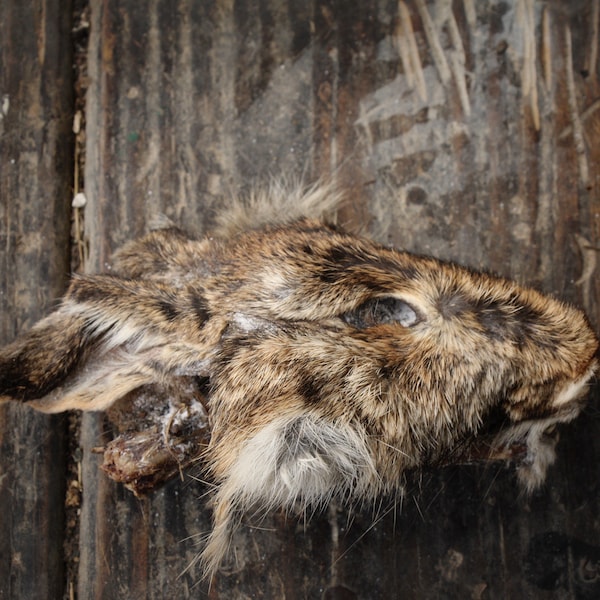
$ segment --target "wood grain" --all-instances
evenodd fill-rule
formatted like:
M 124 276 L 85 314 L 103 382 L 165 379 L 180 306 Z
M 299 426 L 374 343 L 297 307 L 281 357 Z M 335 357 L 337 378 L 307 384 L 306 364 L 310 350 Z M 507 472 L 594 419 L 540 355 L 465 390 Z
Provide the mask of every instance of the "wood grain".
M 347 192 L 348 199 L 340 222 L 364 228 L 389 244 L 501 273 L 584 306 L 597 330 L 600 324 L 599 283 L 595 266 L 600 237 L 600 132 L 598 44 L 598 2 L 515 0 L 396 1 L 224 0 L 219 2 L 106 0 L 92 3 L 88 65 L 85 234 L 89 244 L 88 272 L 107 271 L 115 248 L 143 231 L 158 212 L 199 233 L 210 228 L 215 211 L 228 194 L 274 176 L 332 176 Z M 233 549 L 240 568 L 224 569 L 209 588 L 192 564 L 211 522 L 205 496 L 209 488 L 193 472 L 140 501 L 105 477 L 91 449 L 108 439 L 111 425 L 101 414 L 83 417 L 83 494 L 78 598 L 322 598 L 326 599 L 453 598 L 594 598 L 600 595 L 598 572 L 600 526 L 598 389 L 585 415 L 561 433 L 559 456 L 545 487 L 528 499 L 521 496 L 511 469 L 456 468 L 425 474 L 403 500 L 385 499 L 376 508 L 350 514 L 334 506 L 306 523 L 277 514 L 258 522 L 250 520 Z M 22 275 L 7 271 L 5 289 L 10 290 Z M 32 416 L 20 413 L 14 418 L 27 427 Z M 15 311 L 19 298 L 1 299 Z M 60 288 L 63 280 L 53 274 L 52 283 Z
M 64 292 L 69 271 L 70 210 L 72 170 L 72 77 L 70 39 L 70 2 L 43 2 L 32 0 L 17 3 L 0 1 L 0 274 L 0 343 L 6 343 L 52 308 L 54 301 Z M 63 555 L 66 433 L 64 417 L 47 417 L 22 406 L 1 406 L 0 411 L 0 598 L 61 598 L 65 588 Z
M 587 30 L 578 8 L 558 3 L 546 7 L 528 0 L 504 3 L 430 2 L 383 3 L 247 1 L 198 6 L 189 2 L 151 3 L 150 10 L 119 9 L 109 1 L 93 13 L 95 69 L 102 74 L 90 96 L 88 140 L 99 140 L 96 162 L 89 161 L 86 179 L 92 203 L 86 219 L 95 224 L 91 241 L 97 252 L 89 268 L 98 269 L 121 242 L 142 230 L 155 211 L 202 231 L 210 226 L 213 211 L 228 192 L 275 175 L 334 175 L 349 194 L 344 221 L 369 227 L 389 243 L 503 273 L 585 305 L 595 323 L 599 321 L 596 282 L 588 283 L 587 298 L 574 283 L 583 269 L 575 235 L 598 239 L 598 182 L 591 180 L 598 164 L 598 133 L 586 128 L 583 150 L 573 136 L 559 137 L 598 92 L 595 76 L 581 77 Z M 276 515 L 247 529 L 236 550 L 241 570 L 221 573 L 209 591 L 193 569 L 177 580 L 158 563 L 166 553 L 183 569 L 194 554 L 194 543 L 173 541 L 206 532 L 208 518 L 200 499 L 206 488 L 197 482 L 174 483 L 140 505 L 106 483 L 100 487 L 102 511 L 84 513 L 84 522 L 105 523 L 124 513 L 135 519 L 126 532 L 102 539 L 110 583 L 98 589 L 98 579 L 81 571 L 80 591 L 96 582 L 95 595 L 109 598 L 119 584 L 138 597 L 157 597 L 165 593 L 194 597 L 195 584 L 211 597 L 317 598 L 542 597 L 535 573 L 542 556 L 528 554 L 530 545 L 550 531 L 559 531 L 566 541 L 556 552 L 565 565 L 550 597 L 566 598 L 592 588 L 566 567 L 575 539 L 595 543 L 589 525 L 598 513 L 597 468 L 591 458 L 597 450 L 598 421 L 583 420 L 565 433 L 560 460 L 546 489 L 529 500 L 519 498 L 511 472 L 456 469 L 424 476 L 422 487 L 399 508 L 390 500 L 376 510 L 350 516 L 335 509 L 305 525 Z M 134 587 L 123 559 L 147 565 Z M 397 36 L 411 36 L 417 59 L 401 55 L 407 46 Z M 164 510 L 182 511 L 175 526 L 164 517 Z

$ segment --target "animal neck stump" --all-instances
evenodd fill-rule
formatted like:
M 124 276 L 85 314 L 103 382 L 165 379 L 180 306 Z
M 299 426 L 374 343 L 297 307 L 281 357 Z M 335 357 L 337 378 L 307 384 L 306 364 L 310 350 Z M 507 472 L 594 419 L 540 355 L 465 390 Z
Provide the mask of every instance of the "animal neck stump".
M 275 191 L 228 209 L 229 218 L 210 236 L 197 240 L 169 224 L 126 246 L 116 255 L 111 275 L 75 276 L 60 307 L 0 353 L 0 399 L 28 402 L 42 411 L 109 410 L 123 433 L 104 448 L 104 470 L 137 493 L 150 489 L 193 461 L 202 460 L 214 482 L 214 527 L 202 556 L 207 575 L 216 572 L 241 517 L 247 510 L 320 506 L 332 499 L 359 503 L 401 488 L 404 474 L 415 469 L 498 459 L 515 461 L 521 486 L 530 491 L 539 486 L 556 454 L 549 430 L 578 416 L 587 384 L 597 367 L 598 342 L 584 315 L 573 307 L 512 282 L 451 264 L 385 247 L 327 224 L 317 216 L 337 201 L 330 189 L 311 188 L 306 194 Z

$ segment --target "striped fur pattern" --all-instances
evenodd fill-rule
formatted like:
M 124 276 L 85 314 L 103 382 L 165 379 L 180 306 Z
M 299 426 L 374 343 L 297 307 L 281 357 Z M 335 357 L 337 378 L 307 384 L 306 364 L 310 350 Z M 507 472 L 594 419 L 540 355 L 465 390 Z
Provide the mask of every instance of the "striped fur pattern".
M 214 527 L 202 556 L 207 576 L 216 573 L 242 515 L 249 510 L 300 509 L 324 505 L 333 498 L 346 502 L 362 502 L 399 489 L 408 470 L 474 460 L 515 459 L 522 486 L 529 491 L 539 486 L 555 456 L 554 445 L 546 430 L 579 415 L 588 383 L 597 368 L 597 340 L 584 315 L 576 308 L 510 281 L 430 258 L 399 251 L 331 225 L 321 215 L 332 212 L 340 197 L 330 188 L 316 186 L 302 192 L 275 186 L 267 193 L 233 203 L 210 236 L 198 239 L 168 223 L 124 247 L 117 255 L 110 275 L 76 276 L 58 309 L 0 352 L 0 395 L 3 400 L 26 401 L 42 411 L 103 410 L 145 386 L 176 390 L 179 378 L 203 383 L 211 436 L 202 456 L 214 481 Z

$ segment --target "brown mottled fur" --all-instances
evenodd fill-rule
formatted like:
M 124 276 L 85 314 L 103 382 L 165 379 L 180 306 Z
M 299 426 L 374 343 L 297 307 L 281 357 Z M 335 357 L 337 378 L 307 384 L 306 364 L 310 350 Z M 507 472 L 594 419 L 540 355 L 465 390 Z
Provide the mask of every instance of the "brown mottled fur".
M 538 486 L 554 458 L 553 446 L 544 434 L 547 428 L 577 416 L 586 385 L 596 368 L 597 341 L 583 314 L 573 307 L 515 283 L 428 258 L 394 250 L 340 230 L 310 216 L 331 208 L 337 199 L 329 189 L 312 188 L 306 195 L 295 193 L 288 204 L 283 189 L 235 206 L 235 212 L 213 235 L 197 241 L 170 225 L 124 247 L 115 258 L 113 274 L 75 278 L 60 308 L 0 353 L 0 395 L 5 399 L 26 400 L 48 413 L 74 408 L 100 411 L 134 390 L 150 384 L 168 387 L 179 378 L 199 376 L 206 379 L 211 438 L 204 456 L 216 484 L 213 530 L 203 555 L 207 574 L 217 570 L 241 514 L 248 509 L 320 505 L 332 498 L 363 501 L 400 487 L 405 470 L 483 457 L 511 456 L 511 448 L 521 448 L 519 478 L 527 490 Z M 487 421 L 501 414 L 500 425 L 490 432 Z

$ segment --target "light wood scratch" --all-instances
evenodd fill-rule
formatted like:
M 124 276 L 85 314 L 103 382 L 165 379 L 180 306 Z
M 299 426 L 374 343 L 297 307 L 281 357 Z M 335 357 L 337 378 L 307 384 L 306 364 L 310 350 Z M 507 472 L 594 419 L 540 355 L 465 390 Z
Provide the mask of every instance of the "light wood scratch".
M 402 15 L 403 9 L 406 10 L 405 2 L 399 2 L 399 6 L 398 10 L 399 14 L 393 42 L 401 60 L 406 80 L 409 87 L 413 89 L 415 79 L 410 52 L 410 48 L 408 40 L 411 30 L 410 22 L 406 26 L 404 16 Z
M 542 18 L 542 44 L 541 57 L 543 68 L 544 80 L 546 89 L 549 93 L 552 88 L 553 79 L 552 76 L 552 51 L 550 29 L 550 18 L 548 8 L 544 6 Z
M 587 69 L 591 81 L 596 81 L 597 71 L 598 47 L 600 32 L 599 33 L 600 19 L 600 0 L 593 0 L 591 12 L 591 29 L 589 54 L 587 60 Z
M 584 139 L 581 119 L 578 111 L 574 76 L 573 69 L 573 62 L 571 32 L 568 23 L 565 27 L 565 40 L 566 50 L 565 55 L 567 91 L 568 95 L 568 103 L 571 120 L 574 143 L 578 158 L 579 173 L 580 185 L 587 186 L 589 179 L 589 170 Z
M 399 25 L 396 34 L 396 42 L 398 51 L 400 55 L 407 80 L 408 85 L 412 88 L 414 86 L 419 96 L 423 102 L 427 102 L 427 92 L 424 75 L 414 31 L 412 27 L 411 14 L 405 2 L 400 1 L 398 5 L 399 21 Z
M 582 287 L 582 295 L 587 305 L 590 296 L 590 289 L 597 263 L 597 256 L 599 249 L 591 245 L 589 241 L 584 236 L 577 234 L 575 237 L 581 255 L 582 263 L 582 268 L 581 275 L 575 283 L 575 285 Z
M 423 24 L 424 31 L 430 47 L 431 54 L 439 74 L 442 83 L 445 84 L 451 79 L 451 72 L 443 50 L 441 44 L 435 25 L 428 11 L 424 0 L 414 0 Z
M 530 49 L 529 53 L 531 78 L 530 102 L 534 125 L 537 132 L 540 128 L 540 120 L 538 102 L 537 79 L 537 68 L 536 63 L 537 57 L 536 46 L 535 23 L 534 4 L 535 0 L 526 0 L 526 8 L 528 27 L 527 39 Z
M 447 21 L 450 38 L 454 49 L 450 54 L 450 62 L 455 81 L 457 86 L 460 102 L 465 116 L 469 116 L 471 112 L 470 102 L 466 83 L 466 70 L 465 72 L 466 57 L 463 43 L 453 11 L 449 8 Z
M 537 82 L 537 71 L 536 64 L 537 56 L 536 49 L 535 26 L 534 0 L 520 0 L 517 5 L 516 14 L 516 21 L 521 27 L 523 38 L 522 92 L 524 100 L 528 98 L 533 121 L 536 131 L 540 129 L 540 119 L 538 103 Z
M 472 28 L 476 27 L 477 18 L 476 11 L 474 3 L 474 0 L 463 0 L 463 5 L 466 18 L 468 25 Z
M 582 123 L 585 123 L 596 111 L 600 109 L 600 99 L 596 99 L 590 106 L 583 111 L 579 117 Z M 572 134 L 573 130 L 572 126 L 569 125 L 563 129 L 558 137 L 559 140 L 562 141 Z
M 592 246 L 588 240 L 583 236 L 578 233 L 575 237 L 581 254 L 583 266 L 581 275 L 575 283 L 575 285 L 583 285 L 590 280 L 596 267 L 598 248 Z

